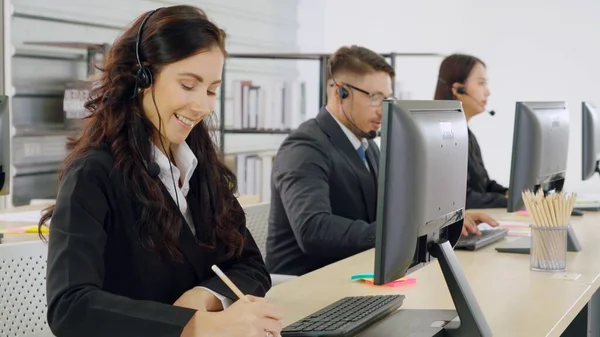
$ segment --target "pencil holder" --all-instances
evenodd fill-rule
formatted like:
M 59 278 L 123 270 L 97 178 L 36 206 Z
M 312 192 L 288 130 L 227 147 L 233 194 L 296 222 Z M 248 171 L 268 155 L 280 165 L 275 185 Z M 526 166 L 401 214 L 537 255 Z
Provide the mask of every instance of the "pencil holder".
M 558 272 L 566 270 L 567 240 L 567 232 L 568 226 L 540 226 L 530 225 L 531 231 L 530 269 L 536 271 L 541 271 Z

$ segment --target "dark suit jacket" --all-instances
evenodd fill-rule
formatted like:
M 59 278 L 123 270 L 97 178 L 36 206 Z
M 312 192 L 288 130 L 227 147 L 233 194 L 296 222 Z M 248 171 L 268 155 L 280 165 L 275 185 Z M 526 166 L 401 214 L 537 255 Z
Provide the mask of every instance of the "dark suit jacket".
M 471 209 L 492 208 L 507 208 L 508 199 L 505 195 L 509 189 L 490 179 L 484 164 L 479 144 L 474 134 L 469 129 L 468 133 L 469 137 L 468 164 L 467 195 L 466 207 Z
M 201 251 L 187 223 L 183 222 L 178 246 L 185 259 L 177 262 L 140 246 L 132 229 L 139 216 L 140 205 L 128 196 L 118 172 L 111 173 L 114 158 L 107 150 L 92 150 L 69 169 L 61 183 L 50 227 L 47 269 L 48 322 L 53 334 L 62 337 L 80 337 L 179 336 L 195 311 L 187 308 L 171 306 L 184 292 L 197 286 L 204 286 L 235 301 L 235 296 L 209 268 L 216 262 L 221 268 L 244 293 L 263 296 L 270 287 L 270 279 L 258 248 L 242 222 L 239 226 L 246 239 L 241 259 L 222 260 L 223 253 Z M 174 210 L 178 207 L 164 188 L 164 192 Z M 200 203 L 192 197 L 188 197 L 190 208 Z M 200 233 L 205 225 L 195 222 L 196 231 Z
M 370 167 L 369 171 L 346 135 L 328 111 L 322 109 L 316 118 L 308 120 L 290 134 L 282 144 L 275 158 L 272 173 L 272 191 L 266 261 L 269 272 L 292 275 L 301 275 L 339 260 L 373 247 L 375 243 L 375 225 L 379 155 L 379 149 L 373 141 L 369 141 L 367 156 Z

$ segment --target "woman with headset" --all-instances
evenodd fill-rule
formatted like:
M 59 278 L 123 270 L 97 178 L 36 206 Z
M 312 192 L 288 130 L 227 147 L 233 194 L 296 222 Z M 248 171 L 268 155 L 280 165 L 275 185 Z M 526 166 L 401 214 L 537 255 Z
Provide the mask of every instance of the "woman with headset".
M 71 150 L 64 164 L 56 204 L 48 209 L 40 222 L 40 227 L 51 217 L 48 251 L 47 278 L 48 324 L 55 335 L 63 337 L 128 336 L 277 336 L 281 330 L 279 309 L 261 298 L 271 286 L 270 278 L 256 244 L 245 226 L 245 213 L 235 197 L 236 178 L 220 160 L 210 134 L 207 119 L 214 108 L 225 57 L 225 34 L 200 9 L 189 6 L 173 6 L 151 11 L 139 17 L 115 42 L 107 56 L 102 75 L 85 106 L 91 113 L 81 134 L 68 144 Z M 216 264 L 248 297 L 242 302 L 210 268 Z
M 434 100 L 461 100 L 467 121 L 485 110 L 490 91 L 487 84 L 486 66 L 481 60 L 471 55 L 455 54 L 445 57 L 440 66 L 437 85 Z M 478 141 L 469 128 L 468 133 L 469 138 L 468 155 L 468 174 L 466 207 L 471 209 L 492 208 L 507 208 L 508 189 L 490 178 L 485 167 Z M 493 115 L 493 111 L 489 113 Z

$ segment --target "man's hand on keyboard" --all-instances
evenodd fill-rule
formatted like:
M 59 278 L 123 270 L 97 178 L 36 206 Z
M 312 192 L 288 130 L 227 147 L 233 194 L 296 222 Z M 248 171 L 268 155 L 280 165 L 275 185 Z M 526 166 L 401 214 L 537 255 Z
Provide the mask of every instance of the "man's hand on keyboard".
M 498 223 L 492 218 L 488 215 L 484 213 L 480 212 L 466 212 L 464 217 L 464 221 L 462 231 L 462 236 L 468 236 L 469 234 L 482 235 L 477 226 L 482 223 L 486 223 L 492 227 L 497 227 Z

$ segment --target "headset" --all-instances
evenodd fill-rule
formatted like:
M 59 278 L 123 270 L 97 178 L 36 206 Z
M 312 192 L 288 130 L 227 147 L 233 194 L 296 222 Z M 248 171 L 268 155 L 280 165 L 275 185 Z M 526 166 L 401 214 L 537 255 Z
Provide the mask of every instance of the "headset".
M 162 7 L 152 11 L 145 17 L 140 26 L 136 40 L 136 60 L 139 68 L 136 74 L 136 83 L 134 91 L 134 97 L 137 96 L 138 90 L 149 88 L 153 85 L 153 77 L 151 68 L 147 67 L 142 64 L 140 55 L 141 53 L 141 46 L 140 48 L 143 33 L 143 29 L 146 23 L 152 15 L 159 11 Z M 165 155 L 169 156 L 162 139 L 161 129 L 162 125 L 162 121 L 155 98 L 154 91 L 153 89 L 151 92 L 154 105 L 158 115 L 159 123 L 158 129 L 160 142 Z M 147 170 L 149 175 L 153 178 L 159 177 L 160 171 L 160 166 L 155 162 L 153 161 L 147 164 Z M 175 197 L 178 208 L 180 208 L 177 191 L 177 185 L 175 182 L 171 159 L 168 158 Z
M 473 101 L 492 116 L 496 115 L 495 114 L 495 111 L 486 109 L 481 103 L 469 94 L 464 86 L 459 86 L 456 88 L 457 94 L 461 95 L 465 95 L 472 99 Z M 445 85 L 447 86 L 445 87 L 451 88 L 450 87 L 446 81 L 441 78 L 438 77 L 438 81 L 439 81 Z
M 352 118 L 348 118 L 348 116 L 344 110 L 343 105 L 343 100 L 350 96 L 350 92 L 345 88 L 341 85 L 337 83 L 333 75 L 331 64 L 327 67 L 329 68 L 329 73 L 334 85 L 338 87 L 337 91 L 340 98 L 340 105 L 342 112 L 355 129 L 361 134 L 362 138 L 372 139 L 377 136 L 377 131 L 373 130 L 369 131 L 370 132 L 365 132 L 358 127 L 354 121 L 353 115 Z
M 140 54 L 141 54 L 140 49 L 141 40 L 143 32 L 143 28 L 145 27 L 146 23 L 151 16 L 162 8 L 159 8 L 152 11 L 145 17 L 140 26 L 137 37 L 136 42 L 136 60 L 139 68 L 136 75 L 136 89 L 133 93 L 137 93 L 137 89 L 144 89 L 148 88 L 152 85 L 153 81 L 152 75 L 152 71 L 149 67 L 143 66 L 141 61 Z

